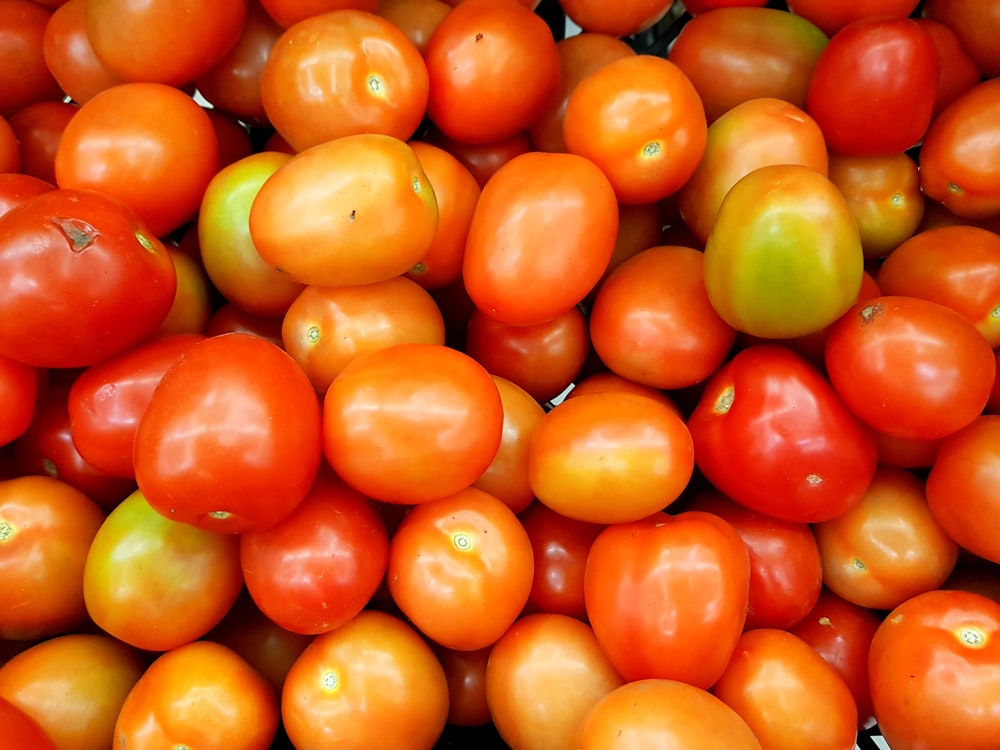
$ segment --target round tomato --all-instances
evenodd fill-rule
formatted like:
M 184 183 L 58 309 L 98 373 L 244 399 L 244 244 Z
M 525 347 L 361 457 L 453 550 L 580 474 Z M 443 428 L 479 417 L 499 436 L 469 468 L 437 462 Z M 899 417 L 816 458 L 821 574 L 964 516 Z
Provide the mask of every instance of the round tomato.
M 994 3 L 975 0 L 926 0 L 923 4 L 923 15 L 947 25 L 958 37 L 962 46 L 974 61 L 984 78 L 993 78 L 1000 74 L 1000 62 L 995 43 L 996 36 L 1000 29 L 1000 9 Z
M 77 105 L 59 100 L 52 100 L 31 104 L 20 110 L 9 118 L 9 123 L 19 144 L 20 160 L 20 168 L 7 171 L 19 171 L 39 178 L 51 183 L 56 183 L 54 167 L 55 156 L 65 128 L 78 111 Z
M 27 0 L 1 0 L 0 5 L 0 117 L 8 118 L 24 107 L 35 102 L 58 99 L 63 93 L 47 66 L 43 53 L 43 41 L 46 27 L 53 12 L 38 3 Z
M 7 445 L 24 434 L 31 424 L 35 416 L 37 400 L 44 371 L 6 356 L 0 354 L 0 446 Z
M 43 40 L 43 54 L 46 65 L 66 95 L 81 105 L 103 90 L 127 82 L 124 78 L 107 66 L 97 55 L 87 35 L 85 21 L 87 0 L 67 0 L 54 10 L 45 28 Z
M 567 17 L 587 32 L 602 33 L 618 37 L 629 36 L 651 28 L 666 15 L 674 6 L 674 0 L 629 0 L 611 5 L 599 0 L 560 0 L 560 4 Z
M 7 699 L 0 697 L 0 719 L 5 729 L 5 739 L 14 748 L 28 750 L 58 750 L 54 742 L 38 722 L 33 719 L 29 714 Z
M 0 217 L 16 206 L 30 198 L 53 189 L 54 185 L 38 178 L 16 172 L 14 173 L 0 173 Z
M 435 644 L 431 645 L 444 670 L 449 688 L 449 702 L 448 725 L 463 727 L 479 727 L 489 724 L 491 720 L 489 707 L 487 703 L 485 683 L 487 665 L 492 646 L 470 651 L 448 649 Z
M 489 142 L 472 144 L 459 141 L 446 135 L 431 123 L 422 137 L 423 141 L 442 149 L 456 158 L 467 168 L 481 188 L 499 168 L 515 157 L 533 150 L 532 143 L 527 131 L 519 131 L 510 136 Z
M 965 49 L 959 37 L 951 27 L 942 22 L 925 16 L 914 19 L 930 35 L 938 51 L 941 64 L 941 72 L 934 107 L 934 117 L 957 97 L 981 81 L 981 73 L 976 63 Z M 925 2 L 924 8 L 931 7 Z
M 790 11 L 814 23 L 826 34 L 833 35 L 852 22 L 873 18 L 907 18 L 918 5 L 918 0 L 867 0 L 860 2 L 829 3 L 822 0 L 788 0 L 787 5 Z
M 376 0 L 259 0 L 266 12 L 281 26 L 287 28 L 298 22 L 323 13 L 346 8 L 361 10 L 374 13 L 377 9 L 379 4 Z
M 436 28 L 453 7 L 443 0 L 380 0 L 377 4 L 378 8 L 374 11 L 400 29 L 421 53 L 425 53 L 430 38 Z

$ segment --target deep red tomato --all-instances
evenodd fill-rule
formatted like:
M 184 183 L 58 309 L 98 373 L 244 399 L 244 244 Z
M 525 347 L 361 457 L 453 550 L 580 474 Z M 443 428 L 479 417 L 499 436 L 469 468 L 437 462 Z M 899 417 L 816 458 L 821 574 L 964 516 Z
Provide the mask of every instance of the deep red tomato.
M 97 55 L 87 35 L 85 20 L 87 0 L 67 0 L 54 10 L 49 21 L 46 25 L 43 40 L 43 54 L 46 65 L 65 94 L 81 105 L 103 90 L 126 82 L 124 78 L 107 66 Z
M 211 337 L 192 346 L 163 377 L 140 420 L 135 438 L 134 455 L 135 480 L 151 505 L 167 517 L 216 532 L 235 532 L 268 528 L 291 512 L 304 498 L 315 477 L 321 461 L 321 408 L 313 387 L 291 357 L 273 343 L 252 334 L 234 333 Z
M 526 130 L 519 131 L 510 136 L 486 143 L 472 144 L 459 141 L 446 135 L 432 124 L 427 127 L 423 137 L 424 141 L 441 148 L 457 158 L 471 173 L 481 189 L 500 167 L 515 157 L 533 150 L 532 142 Z
M 479 727 L 490 723 L 491 717 L 486 698 L 485 679 L 487 665 L 492 646 L 470 651 L 447 649 L 435 644 L 431 645 L 445 673 L 449 689 L 449 701 L 448 724 L 463 727 Z
M 10 117 L 8 121 L 19 143 L 20 159 L 20 168 L 8 171 L 19 171 L 36 177 L 50 183 L 56 183 L 54 164 L 56 152 L 66 126 L 79 109 L 76 105 L 59 100 L 47 100 L 26 106 Z
M 926 0 L 923 4 L 923 16 L 944 23 L 957 35 L 963 47 L 976 64 L 984 78 L 993 78 L 1000 74 L 1000 61 L 995 42 L 997 34 L 1000 30 L 1000 9 L 993 3 L 974 0 Z
M 213 311 L 206 325 L 204 333 L 209 336 L 216 336 L 225 333 L 248 333 L 261 337 L 282 348 L 283 344 L 281 330 L 283 322 L 281 316 L 262 316 L 249 313 L 231 303 L 224 303 Z
M 831 36 L 850 23 L 871 18 L 896 18 L 901 19 L 910 16 L 918 4 L 918 0 L 852 0 L 836 3 L 829 3 L 822 0 L 788 0 L 787 4 L 790 11 L 812 22 L 826 34 Z
M 9 357 L 0 355 L 0 445 L 7 445 L 25 433 L 34 419 L 39 391 L 40 381 L 44 378 L 43 371 L 31 365 L 25 364 Z
M 599 0 L 560 0 L 560 5 L 568 17 L 585 31 L 607 34 L 618 37 L 629 36 L 651 28 L 674 7 L 674 0 L 627 0 L 611 5 Z
M 852 155 L 885 155 L 902 152 L 918 143 L 929 125 L 934 107 L 940 71 L 938 52 L 929 34 L 911 18 L 875 18 L 851 22 L 832 37 L 817 61 L 807 92 L 806 109 L 817 121 L 831 151 Z
M 587 614 L 599 643 L 618 672 L 628 681 L 652 677 L 674 679 L 707 689 L 721 676 L 736 646 L 746 618 L 750 572 L 747 548 L 731 524 L 712 514 L 692 511 L 672 516 L 659 512 L 637 522 L 611 525 L 596 537 L 588 557 L 584 583 Z
M 31 176 L 15 172 L 0 174 L 0 217 L 7 213 L 10 209 L 31 197 L 53 189 L 55 185 Z
M 46 26 L 52 14 L 51 10 L 28 0 L 1 0 L 0 5 L 0 93 L 0 117 L 8 118 L 24 107 L 35 102 L 58 99 L 63 94 L 47 66 L 43 54 L 43 42 Z
M 176 289 L 176 274 L 168 253 L 139 217 L 122 202 L 108 195 L 87 190 L 49 190 L 26 200 L 0 217 L 0 277 L 21 280 L 9 286 L 0 303 L 0 353 L 39 367 L 83 367 L 124 351 L 153 334 L 171 307 Z
M 824 376 L 805 359 L 780 345 L 762 344 L 743 349 L 711 378 L 688 421 L 698 467 L 718 490 L 754 510 L 790 521 L 813 522 L 833 518 L 860 501 L 876 469 L 876 447 L 873 436 L 845 406 Z
M 927 17 L 921 17 L 914 20 L 929 33 L 938 51 L 941 64 L 941 71 L 934 108 L 934 117 L 961 94 L 980 82 L 982 76 L 976 63 L 965 49 L 961 40 L 951 27 L 940 21 Z M 930 6 L 925 2 L 925 8 Z
M 931 439 L 943 437 L 967 425 L 984 409 L 995 379 L 996 359 L 990 346 L 973 324 L 959 313 L 938 303 L 915 297 L 886 295 L 856 304 L 830 328 L 826 338 L 825 360 L 830 381 L 844 403 L 862 420 L 877 430 L 905 438 Z
M 961 746 L 970 750 L 992 750 L 1000 730 L 1000 604 L 980 595 L 963 591 L 935 590 L 918 595 L 899 606 L 886 617 L 872 639 L 869 660 L 869 671 L 874 712 L 886 742 L 895 750 L 953 746 L 956 729 L 961 732 Z

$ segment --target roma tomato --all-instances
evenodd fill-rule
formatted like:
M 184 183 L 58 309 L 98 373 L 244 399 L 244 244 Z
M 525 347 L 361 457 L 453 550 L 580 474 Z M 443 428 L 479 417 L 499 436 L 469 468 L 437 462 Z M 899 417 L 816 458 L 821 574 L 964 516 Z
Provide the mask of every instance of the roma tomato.
M 144 222 L 123 202 L 94 190 L 49 190 L 23 202 L 0 217 L 0 276 L 23 281 L 10 285 L 0 305 L 0 353 L 35 366 L 66 368 L 85 366 L 121 353 L 154 334 L 172 305 L 176 289 L 176 273 L 169 255 Z
M 985 407 L 995 379 L 996 359 L 990 346 L 973 324 L 959 313 L 938 303 L 916 297 L 884 295 L 855 305 L 831 327 L 826 337 L 825 360 L 830 381 L 845 405 L 862 420 L 877 430 L 903 438 L 931 439 L 943 437 L 969 424 Z
M 872 640 L 869 659 L 869 671 L 874 712 L 885 740 L 895 750 L 916 750 L 920 748 L 950 746 L 955 740 L 956 726 L 961 728 L 961 746 L 970 750 L 987 750 L 995 746 L 1000 725 L 1000 605 L 984 596 L 963 591 L 934 590 L 913 597 L 892 611 L 881 624 Z
M 303 500 L 317 473 L 321 459 L 321 407 L 311 383 L 289 355 L 269 341 L 251 334 L 234 333 L 211 337 L 192 346 L 163 377 L 140 420 L 134 444 L 135 477 L 150 505 L 169 518 L 216 532 L 237 532 L 271 527 Z
M 277 170 L 261 185 L 249 211 L 250 236 L 262 259 L 301 283 L 320 286 L 339 286 L 372 283 L 400 275 L 411 269 L 428 250 L 437 231 L 439 214 L 434 191 L 414 151 L 403 141 L 387 135 L 362 133 L 325 142 L 301 152 Z
M 682 418 L 671 407 L 634 393 L 608 392 L 580 396 L 564 401 L 545 414 L 532 433 L 528 457 L 528 475 L 531 486 L 540 501 L 562 515 L 587 522 L 607 524 L 637 521 L 670 505 L 682 494 L 692 475 L 695 458 L 691 436 Z
M 813 333 L 835 321 L 856 301 L 862 284 L 864 255 L 859 232 L 844 196 L 824 174 L 802 164 L 774 164 L 760 167 L 740 178 L 724 196 L 705 245 L 705 284 L 711 304 L 728 324 L 747 334 L 767 339 L 790 339 Z
M 617 671 L 629 682 L 650 677 L 675 679 L 707 690 L 722 674 L 736 646 L 746 618 L 750 570 L 747 548 L 731 524 L 710 513 L 691 511 L 672 516 L 659 512 L 636 522 L 610 525 L 596 537 L 588 557 L 584 582 L 587 614 L 599 643 Z
M 618 229 L 618 205 L 611 183 L 595 164 L 576 154 L 533 152 L 517 156 L 498 170 L 484 188 L 472 218 L 463 263 L 463 282 L 475 306 L 497 321 L 513 325 L 529 325 L 547 322 L 582 301 L 600 279 L 613 253 Z
M 877 453 L 873 435 L 845 406 L 824 376 L 805 359 L 780 345 L 764 344 L 749 347 L 736 355 L 710 379 L 687 423 L 694 443 L 694 454 L 699 469 L 717 489 L 747 507 L 788 521 L 812 523 L 836 517 L 860 501 L 875 474 Z

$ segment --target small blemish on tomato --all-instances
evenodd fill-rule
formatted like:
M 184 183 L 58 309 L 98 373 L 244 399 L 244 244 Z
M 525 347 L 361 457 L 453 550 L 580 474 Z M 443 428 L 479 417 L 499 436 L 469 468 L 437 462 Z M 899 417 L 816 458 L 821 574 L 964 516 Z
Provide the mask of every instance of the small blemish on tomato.
M 868 325 L 876 318 L 884 313 L 884 308 L 882 304 L 876 302 L 863 307 L 859 312 L 863 325 Z
M 481 33 L 477 33 L 474 38 L 475 42 L 476 43 L 480 42 L 484 37 L 485 36 Z
M 713 411 L 717 414 L 725 414 L 731 409 L 735 398 L 735 391 L 732 386 L 728 386 L 718 396 L 713 407 Z

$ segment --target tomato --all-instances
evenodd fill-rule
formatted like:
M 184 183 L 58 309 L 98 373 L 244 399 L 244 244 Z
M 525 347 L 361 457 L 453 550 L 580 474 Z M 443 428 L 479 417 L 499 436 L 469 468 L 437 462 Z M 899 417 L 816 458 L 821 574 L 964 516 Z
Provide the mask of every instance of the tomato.
M 628 750 L 649 745 L 668 750 L 696 747 L 706 750 L 760 750 L 761 744 L 744 720 L 724 703 L 706 690 L 674 680 L 648 679 L 630 682 L 612 691 L 594 705 L 581 724 L 576 745 L 581 750 Z
M 20 168 L 8 171 L 20 171 L 39 178 L 50 183 L 55 183 L 54 161 L 56 152 L 65 127 L 79 109 L 74 104 L 54 100 L 34 103 L 23 108 L 9 118 L 9 123 L 20 146 Z
M 825 360 L 830 381 L 842 400 L 860 419 L 880 431 L 906 438 L 931 439 L 943 437 L 970 423 L 985 407 L 995 378 L 996 362 L 992 349 L 973 324 L 957 312 L 936 302 L 914 297 L 885 295 L 857 304 L 830 328 L 826 340 Z
M 41 376 L 41 371 L 33 366 L 25 364 L 9 357 L 0 355 L 0 445 L 7 445 L 24 434 L 34 420 Z
M 108 67 L 129 81 L 156 82 L 177 86 L 188 83 L 221 60 L 238 41 L 247 17 L 247 0 L 220 0 L 207 6 L 194 0 L 157 0 L 137 3 L 130 0 L 85 0 L 85 22 L 86 32 L 96 54 Z
M 704 284 L 704 255 L 698 250 L 677 246 L 658 246 L 643 250 L 622 263 L 603 282 L 595 297 L 589 320 L 590 337 L 597 355 L 611 371 L 633 382 L 664 389 L 685 388 L 707 379 L 727 359 L 737 332 L 719 316 L 709 300 Z
M 709 124 L 736 105 L 757 98 L 777 98 L 804 110 L 810 77 L 820 54 L 828 42 L 827 36 L 811 22 L 782 8 L 722 7 L 711 12 L 697 15 L 682 27 L 670 49 L 668 56 L 688 77 L 700 95 Z
M 878 467 L 871 484 L 859 503 L 836 517 L 813 525 L 823 565 L 823 580 L 832 591 L 848 601 L 874 609 L 890 610 L 915 595 L 940 587 L 950 574 L 958 559 L 958 546 L 932 516 L 926 500 L 924 481 L 912 472 L 900 468 Z M 912 550 L 921 550 L 918 556 Z
M 186 334 L 204 334 L 212 314 L 212 296 L 214 292 L 200 259 L 173 245 L 167 245 L 167 250 L 173 263 L 177 280 L 177 286 L 172 306 L 156 331 L 160 337 Z
M 442 0 L 379 0 L 376 12 L 402 31 L 420 52 L 424 55 L 432 33 L 450 11 L 452 6 Z
M 723 199 L 705 245 L 705 284 L 711 303 L 724 320 L 739 331 L 763 338 L 782 339 L 799 337 L 820 330 L 844 314 L 858 297 L 862 281 L 864 256 L 859 232 L 844 196 L 824 174 L 802 164 L 775 164 L 756 168 L 737 181 Z
M 730 7 L 761 7 L 767 4 L 766 0 L 685 0 L 684 5 L 686 11 L 693 15 L 698 15 L 713 10 Z
M 984 78 L 992 78 L 1000 74 L 1000 62 L 994 42 L 1000 26 L 1000 9 L 991 3 L 981 3 L 974 0 L 926 0 L 923 5 L 923 15 L 946 25 L 956 34 L 962 46 L 973 60 Z
M 543 19 L 515 0 L 468 0 L 458 5 L 442 19 L 429 39 L 424 55 L 429 75 L 428 117 L 447 136 L 467 143 L 487 143 L 503 139 L 525 130 L 541 116 L 560 79 L 560 61 L 552 31 Z
M 249 333 L 265 339 L 279 347 L 283 347 L 281 331 L 283 319 L 279 316 L 261 316 L 248 313 L 232 303 L 226 302 L 213 311 L 209 319 L 204 333 L 209 336 L 216 336 L 225 333 Z
M 933 114 L 935 116 L 961 94 L 980 82 L 981 74 L 976 63 L 965 49 L 959 37 L 951 27 L 939 21 L 926 17 L 915 19 L 922 28 L 929 33 L 938 51 L 941 64 L 941 73 L 938 85 Z
M 692 246 L 698 243 L 681 241 L 671 242 L 668 233 L 670 220 L 666 215 L 660 202 L 641 204 L 627 204 L 618 202 L 619 223 L 615 246 L 610 260 L 601 279 L 584 301 L 585 305 L 592 305 L 595 295 L 609 274 L 628 259 L 644 250 L 664 244 L 679 244 L 683 246 Z
M 986 750 L 995 746 L 1000 726 L 1000 679 L 1000 604 L 980 595 L 962 591 L 935 590 L 915 596 L 892 611 L 881 624 L 872 641 L 869 660 L 872 701 L 879 726 L 887 743 L 895 750 L 950 746 L 955 740 L 956 727 L 960 727 L 962 747 L 972 750 Z
M 628 0 L 611 6 L 599 0 L 560 0 L 560 5 L 568 17 L 585 31 L 606 34 L 617 37 L 629 36 L 651 28 L 666 15 L 674 5 L 674 0 Z
M 966 219 L 990 218 L 1000 215 L 1000 191 L 997 187 L 1000 176 L 1000 139 L 997 134 L 1000 105 L 1000 80 L 988 79 L 972 87 L 957 97 L 933 120 L 924 137 L 919 158 L 922 190 L 929 199 L 940 203 L 952 213 Z
M 332 468 L 352 486 L 372 498 L 393 503 L 413 504 L 447 496 L 467 487 L 483 473 L 496 454 L 502 439 L 503 411 L 497 386 L 487 371 L 467 355 L 442 345 L 412 343 L 395 345 L 360 355 L 347 364 L 327 389 L 323 403 L 323 452 Z
M 126 697 L 114 727 L 114 749 L 119 750 L 139 750 L 166 747 L 197 747 L 209 750 L 267 750 L 276 736 L 279 720 L 279 701 L 267 680 L 227 646 L 208 641 L 197 641 L 176 648 L 160 656 L 147 668 Z
M 628 681 L 654 677 L 678 680 L 706 689 L 721 676 L 744 626 L 747 608 L 750 566 L 746 546 L 731 524 L 712 514 L 692 510 L 673 516 L 658 512 L 636 522 L 610 525 L 597 536 L 588 555 L 584 582 L 587 613 L 598 642 L 618 672 Z
M 594 163 L 579 155 L 533 151 L 514 158 L 498 170 L 483 189 L 472 218 L 463 261 L 463 283 L 476 306 L 493 319 L 512 325 L 531 325 L 549 321 L 579 303 L 599 281 L 612 255 L 618 227 L 617 201 L 611 183 Z
M 245 532 L 240 538 L 240 561 L 249 593 L 262 612 L 280 626 L 293 632 L 315 634 L 335 629 L 357 615 L 368 603 L 383 580 L 387 565 L 389 541 L 385 525 L 370 500 L 336 479 L 321 475 L 296 509 L 276 525 L 266 530 Z
M 13 207 L 38 194 L 54 189 L 54 185 L 35 177 L 19 173 L 0 173 L 0 218 Z
M 100 363 L 90 366 L 74 379 L 69 389 L 67 407 L 72 442 L 82 458 L 97 468 L 114 476 L 133 478 L 133 447 L 139 422 L 155 388 L 174 361 L 204 337 L 198 334 L 184 334 L 173 336 L 159 337 Z
M 124 78 L 107 66 L 95 52 L 86 31 L 85 21 L 87 0 L 67 0 L 54 10 L 44 29 L 42 53 L 47 67 L 64 93 L 78 104 L 83 104 L 101 91 L 126 82 Z
M 291 743 L 298 748 L 329 746 L 365 748 L 387 747 L 429 750 L 435 747 L 447 720 L 449 688 L 443 668 L 428 643 L 409 625 L 397 617 L 379 611 L 365 611 L 340 628 L 317 636 L 292 666 L 285 681 L 281 702 L 281 717 Z
M 215 532 L 239 532 L 270 527 L 293 510 L 306 495 L 321 462 L 321 408 L 312 385 L 288 354 L 267 340 L 251 334 L 235 333 L 207 338 L 191 347 L 163 376 L 139 422 L 134 444 L 134 467 L 137 484 L 153 508 L 172 519 Z
M 1000 415 L 980 415 L 964 428 L 942 440 L 927 479 L 926 491 L 928 504 L 932 515 L 950 537 L 968 551 L 994 562 L 1000 562 L 1000 547 L 989 523 L 984 522 L 994 511 L 996 496 L 994 489 L 1000 469 L 1000 453 L 997 446 L 1000 433 Z
M 431 124 L 423 135 L 423 141 L 443 149 L 460 161 L 471 173 L 481 189 L 499 168 L 515 157 L 533 150 L 528 131 L 520 131 L 510 136 L 486 143 L 472 144 L 461 142 L 447 136 Z
M 0 9 L 0 93 L 0 117 L 7 118 L 26 106 L 39 101 L 58 99 L 62 94 L 58 84 L 47 67 L 43 53 L 43 41 L 46 27 L 52 14 L 51 10 L 28 0 L 1 0 Z
M 876 466 L 876 447 L 873 436 L 843 404 L 828 381 L 808 360 L 777 344 L 753 345 L 737 354 L 711 377 L 687 423 L 693 440 L 696 463 L 709 482 L 732 499 L 752 509 L 788 521 L 812 523 L 836 517 L 860 501 L 873 478 Z
M 487 701 L 493 721 L 500 735 L 509 746 L 531 750 L 571 747 L 580 723 L 593 706 L 612 690 L 624 684 L 599 645 L 590 627 L 576 619 L 558 614 L 535 614 L 518 619 L 493 647 L 486 667 L 485 684 Z
M 679 407 L 666 393 L 653 387 L 640 384 L 608 371 L 600 371 L 588 375 L 577 381 L 574 386 L 566 395 L 566 399 L 575 398 L 590 393 L 616 392 L 623 391 L 650 398 L 666 406 L 681 415 Z
M 684 72 L 671 61 L 652 55 L 643 54 L 624 57 L 610 62 L 583 78 L 568 98 L 563 123 L 563 135 L 568 152 L 591 159 L 607 175 L 619 200 L 624 203 L 646 203 L 658 201 L 674 193 L 692 176 L 706 149 L 707 125 L 698 93 Z
M 449 710 L 447 724 L 456 727 L 481 727 L 490 723 L 491 719 L 489 707 L 487 703 L 485 683 L 487 665 L 492 646 L 470 651 L 447 649 L 438 645 L 432 644 L 435 653 L 445 673 L 449 689 Z
M 410 270 L 429 250 L 437 230 L 439 213 L 433 189 L 414 151 L 403 141 L 381 133 L 344 136 L 300 152 L 266 179 L 253 200 L 249 216 L 250 236 L 262 259 L 301 283 L 319 286 L 345 286 L 382 281 Z
M 403 519 L 390 540 L 387 576 L 388 588 L 394 602 L 413 624 L 433 642 L 452 649 L 474 650 L 491 645 L 511 626 L 526 604 L 533 580 L 533 558 L 530 540 L 515 514 L 500 500 L 479 489 L 470 487 L 453 495 L 416 506 Z
M 0 696 L 22 710 L 38 723 L 57 747 L 78 750 L 104 750 L 112 746 L 116 718 L 127 695 L 146 667 L 146 658 L 131 647 L 106 634 L 65 634 L 48 639 L 18 654 L 0 667 Z M 35 750 L 36 745 L 23 748 Z
M 136 214 L 117 199 L 95 191 L 50 190 L 24 201 L 0 218 L 0 276 L 21 281 L 9 286 L 0 307 L 0 353 L 35 366 L 67 368 L 85 366 L 125 351 L 153 334 L 169 310 L 175 296 L 176 274 L 168 253 Z
M 4 173 L 21 172 L 22 158 L 19 139 L 11 124 L 7 119 L 0 117 L 0 168 Z
M 531 436 L 528 458 L 529 481 L 538 499 L 555 511 L 570 518 L 604 524 L 635 521 L 667 507 L 681 495 L 692 475 L 695 457 L 691 436 L 682 418 L 671 407 L 636 394 L 620 392 L 607 392 L 580 396 L 564 401 L 545 414 Z
M 428 70 L 418 50 L 402 31 L 381 16 L 361 10 L 343 9 L 316 15 L 288 27 L 274 44 L 263 68 L 260 81 L 260 97 L 267 119 L 295 150 L 300 151 L 347 135 L 377 133 L 404 140 L 412 136 L 422 120 L 428 101 Z
M 261 4 L 267 12 L 280 26 L 287 28 L 298 22 L 323 13 L 346 8 L 373 12 L 377 11 L 378 3 L 374 0 L 261 0 Z
M 831 151 L 851 155 L 885 155 L 902 152 L 918 143 L 929 125 L 934 106 L 940 72 L 940 59 L 930 35 L 911 18 L 875 18 L 854 21 L 835 34 L 818 58 L 807 92 L 806 109 L 816 120 L 822 130 Z
M 83 591 L 84 564 L 90 544 L 104 520 L 105 513 L 84 494 L 62 481 L 44 476 L 24 476 L 0 481 L 0 564 L 6 584 L 3 588 L 3 614 L 0 618 L 0 638 L 25 640 L 56 635 L 83 624 L 88 620 Z
M 741 636 L 732 659 L 712 689 L 713 693 L 741 716 L 764 746 L 776 750 L 795 750 L 807 744 L 817 749 L 836 750 L 852 747 L 857 735 L 857 710 L 852 693 L 837 671 L 799 637 L 779 629 L 763 628 L 746 632 Z
M 848 602 L 824 587 L 815 605 L 808 615 L 788 630 L 805 641 L 837 671 L 850 689 L 856 704 L 859 729 L 871 726 L 875 720 L 872 712 L 868 673 L 868 655 L 871 641 L 881 621 L 881 613 Z
M 924 439 L 902 438 L 882 432 L 875 431 L 875 437 L 878 448 L 879 461 L 881 465 L 913 469 L 929 468 L 932 464 L 936 455 L 941 439 Z
M 32 748 L 34 750 L 57 750 L 56 746 L 53 741 L 37 721 L 16 705 L 5 698 L 0 698 L 0 718 L 5 728 L 5 734 L 7 741 L 16 750 Z
M 750 562 L 749 598 L 745 629 L 768 628 L 787 629 L 803 619 L 818 601 L 823 581 L 822 559 L 812 530 L 806 523 L 786 521 L 746 508 L 716 491 L 709 489 L 698 493 L 684 506 L 685 510 L 697 510 L 714 514 L 731 524 L 747 546 Z
M 825 33 L 832 36 L 850 23 L 873 18 L 886 18 L 901 19 L 910 16 L 918 4 L 918 0 L 866 0 L 862 2 L 845 2 L 833 4 L 827 3 L 822 0 L 788 0 L 787 4 L 790 11 L 814 23 Z
M 306 286 L 293 300 L 284 315 L 281 334 L 284 348 L 300 366 L 318 392 L 323 393 L 344 367 L 357 356 L 391 346 L 406 343 L 445 344 L 445 327 L 441 313 L 430 294 L 409 278 L 398 276 L 381 281 L 355 286 Z

